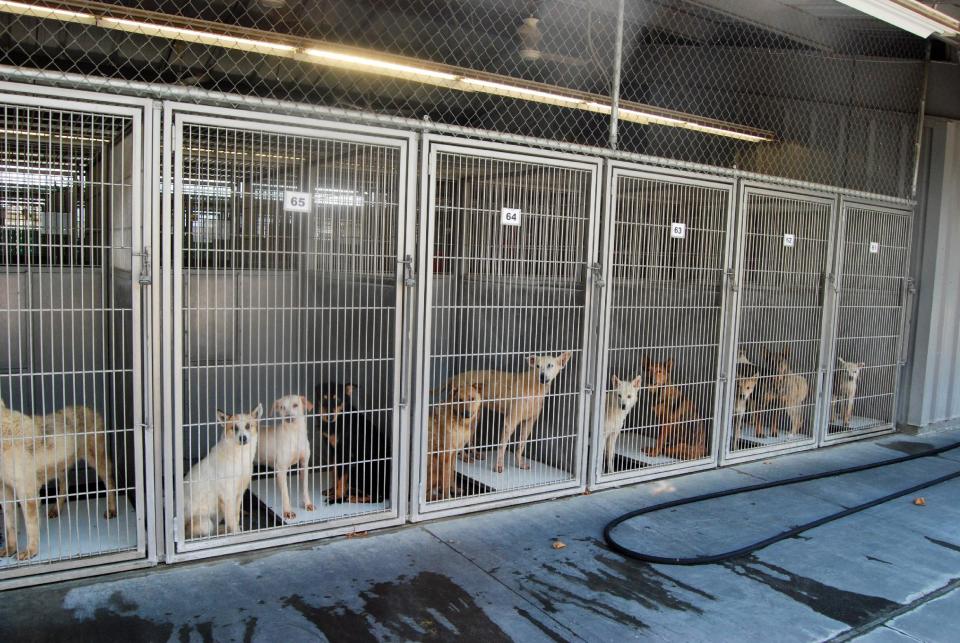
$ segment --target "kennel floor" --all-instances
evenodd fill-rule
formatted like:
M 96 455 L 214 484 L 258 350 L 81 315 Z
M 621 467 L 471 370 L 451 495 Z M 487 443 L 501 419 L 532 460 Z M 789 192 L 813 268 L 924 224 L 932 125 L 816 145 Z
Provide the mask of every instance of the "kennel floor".
M 496 492 L 548 485 L 569 481 L 575 476 L 571 473 L 527 457 L 526 462 L 530 465 L 530 469 L 518 469 L 512 451 L 507 451 L 503 473 L 498 473 L 493 468 L 496 457 L 496 448 L 483 450 L 484 459 L 471 462 L 465 462 L 458 459 L 456 463 L 456 470 L 463 476 L 476 481 Z
M 768 434 L 763 436 L 757 436 L 752 425 L 743 425 L 740 436 L 741 441 L 745 441 L 751 443 L 755 446 L 779 445 L 791 442 L 797 442 L 806 440 L 810 437 L 801 433 L 795 436 L 790 435 L 789 431 L 781 430 L 779 436 L 773 436 Z M 763 432 L 768 433 L 770 429 L 765 427 Z
M 344 518 L 385 512 L 390 509 L 389 502 L 369 503 L 345 503 L 327 504 L 322 492 L 332 484 L 328 476 L 314 475 L 310 476 L 311 498 L 316 509 L 308 512 L 302 505 L 300 497 L 300 483 L 296 472 L 288 475 L 290 498 L 296 517 L 291 519 L 283 519 L 282 500 L 274 474 L 268 474 L 255 477 L 251 482 L 250 491 L 259 500 L 274 514 L 278 523 L 289 525 L 317 522 L 327 522 Z
M 615 450 L 617 456 L 638 462 L 635 466 L 622 470 L 626 470 L 656 466 L 663 466 L 675 463 L 681 460 L 666 456 L 659 456 L 655 457 L 648 455 L 646 451 L 653 448 L 656 442 L 653 438 L 647 437 L 637 437 L 621 435 L 617 443 Z
M 849 424 L 847 425 L 831 420 L 829 428 L 831 433 L 852 432 L 873 428 L 885 423 L 883 420 L 862 416 L 853 416 Z
M 137 545 L 137 513 L 124 495 L 118 498 L 117 517 L 108 520 L 102 515 L 106 509 L 106 498 L 89 498 L 66 503 L 60 517 L 48 518 L 46 504 L 40 504 L 40 536 L 38 556 L 25 562 L 19 561 L 15 558 L 0 558 L 0 569 L 106 554 L 135 549 Z M 28 542 L 21 513 L 18 517 L 18 542 L 22 548 Z

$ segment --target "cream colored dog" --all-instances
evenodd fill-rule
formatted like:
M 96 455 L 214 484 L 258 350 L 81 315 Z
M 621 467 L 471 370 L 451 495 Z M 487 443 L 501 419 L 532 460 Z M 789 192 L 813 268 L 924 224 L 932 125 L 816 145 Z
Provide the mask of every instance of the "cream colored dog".
M 475 386 L 483 397 L 483 405 L 503 414 L 504 418 L 497 458 L 494 468 L 498 472 L 503 472 L 507 446 L 518 426 L 522 424 L 516 455 L 517 466 L 521 469 L 530 469 L 523 457 L 525 446 L 542 411 L 545 398 L 554 380 L 569 362 L 572 353 L 566 352 L 557 356 L 527 356 L 529 370 L 519 373 L 511 373 L 499 371 L 473 371 L 462 373 L 451 379 L 451 383 L 457 383 L 462 387 Z
M 242 498 L 250 484 L 258 440 L 258 423 L 262 413 L 262 404 L 247 414 L 229 415 L 217 409 L 217 420 L 225 426 L 223 436 L 204 458 L 192 467 L 184 478 L 184 518 L 185 534 L 190 538 L 209 536 L 216 531 L 220 518 L 224 521 L 227 534 L 240 532 L 240 518 Z
M 627 417 L 637 402 L 642 382 L 642 376 L 637 376 L 631 381 L 621 381 L 617 375 L 612 375 L 613 390 L 606 394 L 606 407 L 603 432 L 605 442 L 606 470 L 607 474 L 614 473 L 615 448 L 625 423 Z
M 115 485 L 112 473 L 112 465 L 106 450 L 106 431 L 102 417 L 93 410 L 83 407 L 69 407 L 37 419 L 12 410 L 0 401 L 0 498 L 18 500 L 25 522 L 28 541 L 26 550 L 18 550 L 17 520 L 15 508 L 4 517 L 5 541 L 0 556 L 15 556 L 22 561 L 31 558 L 39 553 L 39 489 L 54 477 L 58 478 L 58 501 L 49 511 L 50 517 L 56 517 L 66 500 L 67 472 L 81 460 L 95 469 L 99 478 L 103 480 L 107 490 L 107 507 L 105 518 L 115 517 L 117 513 Z
M 838 422 L 842 420 L 843 426 L 849 426 L 853 416 L 853 410 L 860 372 L 866 365 L 862 362 L 848 362 L 838 356 L 839 368 L 835 369 L 832 399 L 833 404 L 832 421 Z
M 311 456 L 311 448 L 307 432 L 305 412 L 313 410 L 314 406 L 305 396 L 288 395 L 275 400 L 272 411 L 284 419 L 279 425 L 261 427 L 256 450 L 256 462 L 271 467 L 274 471 L 276 483 L 281 495 L 283 516 L 286 520 L 296 518 L 290 499 L 288 479 L 288 471 L 294 467 L 298 468 L 303 507 L 308 511 L 313 511 L 315 507 L 310 497 L 308 464 Z

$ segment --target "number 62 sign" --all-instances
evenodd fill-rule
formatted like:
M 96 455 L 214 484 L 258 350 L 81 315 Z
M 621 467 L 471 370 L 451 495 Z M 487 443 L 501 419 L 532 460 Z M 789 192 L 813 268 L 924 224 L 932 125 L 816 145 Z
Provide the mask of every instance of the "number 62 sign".
M 310 211 L 310 195 L 306 192 L 302 192 L 284 191 L 284 210 L 288 212 L 298 212 L 305 213 Z

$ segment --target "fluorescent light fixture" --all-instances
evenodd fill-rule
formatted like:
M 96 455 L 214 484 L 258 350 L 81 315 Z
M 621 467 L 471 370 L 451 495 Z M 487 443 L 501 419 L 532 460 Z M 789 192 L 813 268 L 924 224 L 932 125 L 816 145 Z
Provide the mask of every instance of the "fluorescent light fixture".
M 362 56 L 329 50 L 317 49 L 306 49 L 303 53 L 309 56 L 336 63 L 341 63 L 366 69 L 370 71 L 385 73 L 397 73 L 452 81 L 458 78 L 455 74 L 393 62 L 373 57 Z
M 42 18 L 56 18 L 67 21 L 74 22 L 87 22 L 93 24 L 96 20 L 94 15 L 87 13 L 52 8 L 36 5 L 17 2 L 4 1 L 0 1 L 0 11 Z
M 538 99 L 542 102 L 554 102 L 570 104 L 581 104 L 586 102 L 581 99 L 523 87 L 485 80 L 466 77 L 462 77 L 462 82 L 474 86 L 479 86 L 488 90 L 492 93 L 510 96 L 518 96 L 523 98 L 530 97 Z
M 58 140 L 68 140 L 86 142 L 107 143 L 111 140 L 103 138 L 78 136 L 59 133 L 50 133 L 27 130 L 11 129 L 6 129 L 0 128 L 0 135 L 11 135 L 18 136 L 44 138 Z
M 916 0 L 837 0 L 843 4 L 923 38 L 936 34 L 951 36 L 960 36 L 960 21 L 934 9 Z
M 261 50 L 292 53 L 296 52 L 296 47 L 285 44 L 237 37 L 209 32 L 109 17 L 99 19 L 106 26 L 114 25 L 121 30 L 172 38 L 239 49 L 257 51 Z

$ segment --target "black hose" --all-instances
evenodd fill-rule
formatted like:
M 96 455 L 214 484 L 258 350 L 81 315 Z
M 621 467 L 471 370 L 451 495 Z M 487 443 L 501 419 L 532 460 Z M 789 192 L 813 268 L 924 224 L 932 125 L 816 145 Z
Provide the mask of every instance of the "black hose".
M 960 477 L 960 470 L 920 484 L 890 494 L 789 529 L 768 538 L 728 552 L 684 558 L 680 557 L 658 556 L 636 551 L 617 542 L 612 533 L 619 525 L 634 518 L 666 509 L 723 497 L 847 474 L 900 463 L 920 458 L 931 457 L 953 449 L 960 448 L 960 441 L 953 444 L 905 456 L 873 463 L 746 486 L 714 492 L 666 502 L 626 513 L 609 522 L 603 530 L 604 539 L 610 548 L 624 556 L 644 562 L 673 565 L 700 565 L 720 562 L 745 555 L 808 530 L 929 487 Z

